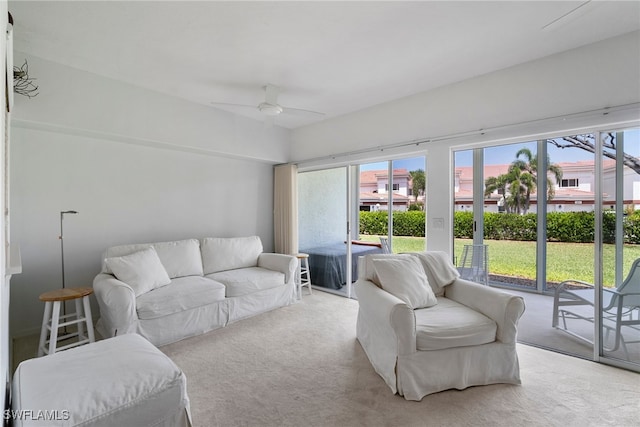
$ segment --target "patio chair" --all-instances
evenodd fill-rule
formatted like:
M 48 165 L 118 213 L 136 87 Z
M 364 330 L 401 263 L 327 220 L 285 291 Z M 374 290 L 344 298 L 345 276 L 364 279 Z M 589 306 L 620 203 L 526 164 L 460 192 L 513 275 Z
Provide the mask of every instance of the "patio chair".
M 391 251 L 388 237 L 381 237 L 383 236 L 379 237 L 381 245 L 382 251 L 383 253 L 387 254 L 391 253 Z
M 604 350 L 610 352 L 622 349 L 627 359 L 629 358 L 626 344 L 639 343 L 640 340 L 625 340 L 623 334 L 623 327 L 633 328 L 636 332 L 640 333 L 640 258 L 635 260 L 625 280 L 615 289 L 603 288 L 602 299 L 603 314 L 602 312 L 603 327 L 606 331 L 605 343 L 612 332 L 614 334 L 611 348 L 604 347 Z M 575 280 L 568 280 L 559 284 L 555 291 L 553 313 L 552 326 L 592 345 L 593 341 L 578 334 L 567 327 L 567 319 L 579 319 L 594 322 L 593 312 L 595 292 L 593 284 Z M 578 307 L 590 308 L 590 314 L 581 313 Z
M 464 245 L 460 266 L 458 268 L 461 278 L 485 285 L 488 285 L 488 245 L 483 244 L 481 245 Z

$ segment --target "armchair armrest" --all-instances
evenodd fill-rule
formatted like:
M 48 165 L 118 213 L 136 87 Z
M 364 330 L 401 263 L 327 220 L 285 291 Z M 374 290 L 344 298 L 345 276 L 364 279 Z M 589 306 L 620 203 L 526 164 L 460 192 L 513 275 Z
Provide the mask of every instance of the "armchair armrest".
M 275 253 L 261 253 L 258 258 L 258 267 L 260 267 L 281 272 L 285 274 L 285 282 L 288 283 L 294 280 L 297 267 L 297 259 L 295 256 Z
M 365 330 L 375 331 L 376 335 L 382 339 L 381 348 L 395 359 L 397 355 L 406 355 L 416 352 L 416 337 L 415 316 L 413 310 L 400 299 L 376 286 L 373 282 L 359 278 L 355 285 L 355 291 L 358 299 L 360 315 L 357 322 L 363 321 L 367 323 Z
M 445 296 L 479 312 L 490 318 L 496 322 L 497 326 L 496 338 L 501 342 L 511 344 L 516 342 L 517 336 L 517 324 L 525 309 L 524 299 L 522 297 L 513 295 L 482 285 L 462 279 L 456 279 L 453 283 L 445 287 Z
M 105 330 L 100 332 L 107 335 L 105 338 L 123 334 L 135 331 L 138 320 L 136 309 L 136 298 L 133 289 L 125 283 L 116 279 L 113 275 L 101 273 L 94 278 L 93 287 L 100 309 L 101 320 Z

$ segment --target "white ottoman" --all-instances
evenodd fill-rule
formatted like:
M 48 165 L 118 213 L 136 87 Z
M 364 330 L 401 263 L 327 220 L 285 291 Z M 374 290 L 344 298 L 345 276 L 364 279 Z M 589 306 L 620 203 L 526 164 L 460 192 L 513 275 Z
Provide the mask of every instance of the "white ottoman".
M 186 377 L 170 359 L 145 339 L 135 334 L 127 334 L 54 354 L 47 357 L 27 360 L 19 365 L 13 378 L 12 397 L 12 409 L 15 426 L 186 426 L 191 426 L 189 401 L 186 390 Z

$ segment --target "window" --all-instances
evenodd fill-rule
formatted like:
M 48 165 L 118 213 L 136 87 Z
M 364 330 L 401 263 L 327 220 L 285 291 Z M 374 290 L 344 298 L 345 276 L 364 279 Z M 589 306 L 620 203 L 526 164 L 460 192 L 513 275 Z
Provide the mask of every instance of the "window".
M 562 188 L 578 187 L 578 179 L 576 178 L 574 179 L 561 179 L 560 186 Z
M 400 187 L 400 185 L 396 183 L 394 183 L 392 188 L 394 189 L 391 191 L 399 191 Z M 385 184 L 385 191 L 388 191 L 389 187 L 389 185 L 387 184 Z

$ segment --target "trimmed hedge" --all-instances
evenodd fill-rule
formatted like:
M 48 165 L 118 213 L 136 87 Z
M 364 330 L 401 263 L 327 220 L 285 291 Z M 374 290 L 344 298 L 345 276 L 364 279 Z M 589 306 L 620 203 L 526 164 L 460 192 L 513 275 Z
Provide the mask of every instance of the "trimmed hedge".
M 593 243 L 594 236 L 595 212 L 549 212 L 547 216 L 547 237 L 549 241 L 580 243 Z M 531 213 L 523 215 L 507 213 L 484 213 L 484 238 L 494 240 L 536 241 L 537 237 L 537 214 Z M 403 236 L 424 237 L 425 225 L 425 211 L 393 211 L 394 236 Z M 362 210 L 359 221 L 361 234 L 374 235 L 387 235 L 387 211 L 367 212 Z M 462 211 L 454 213 L 454 237 L 473 239 L 473 212 Z M 623 217 L 624 243 L 640 244 L 640 210 Z M 616 215 L 612 212 L 604 212 L 603 217 L 603 239 L 605 243 L 615 243 L 615 225 Z
M 549 212 L 547 216 L 547 241 L 579 243 L 594 243 L 595 212 Z M 504 213 L 484 213 L 484 239 L 503 240 L 535 241 L 537 237 L 537 214 L 531 213 L 523 215 Z M 623 217 L 624 243 L 640 244 L 640 211 Z M 454 237 L 473 239 L 473 214 L 469 212 L 455 212 L 454 217 Z M 603 216 L 603 242 L 608 243 L 615 243 L 615 213 L 605 212 Z
M 402 236 L 425 237 L 425 211 L 393 211 L 394 236 Z M 361 234 L 372 235 L 388 235 L 388 218 L 387 211 L 375 211 L 369 212 L 365 211 L 361 211 L 359 221 Z

